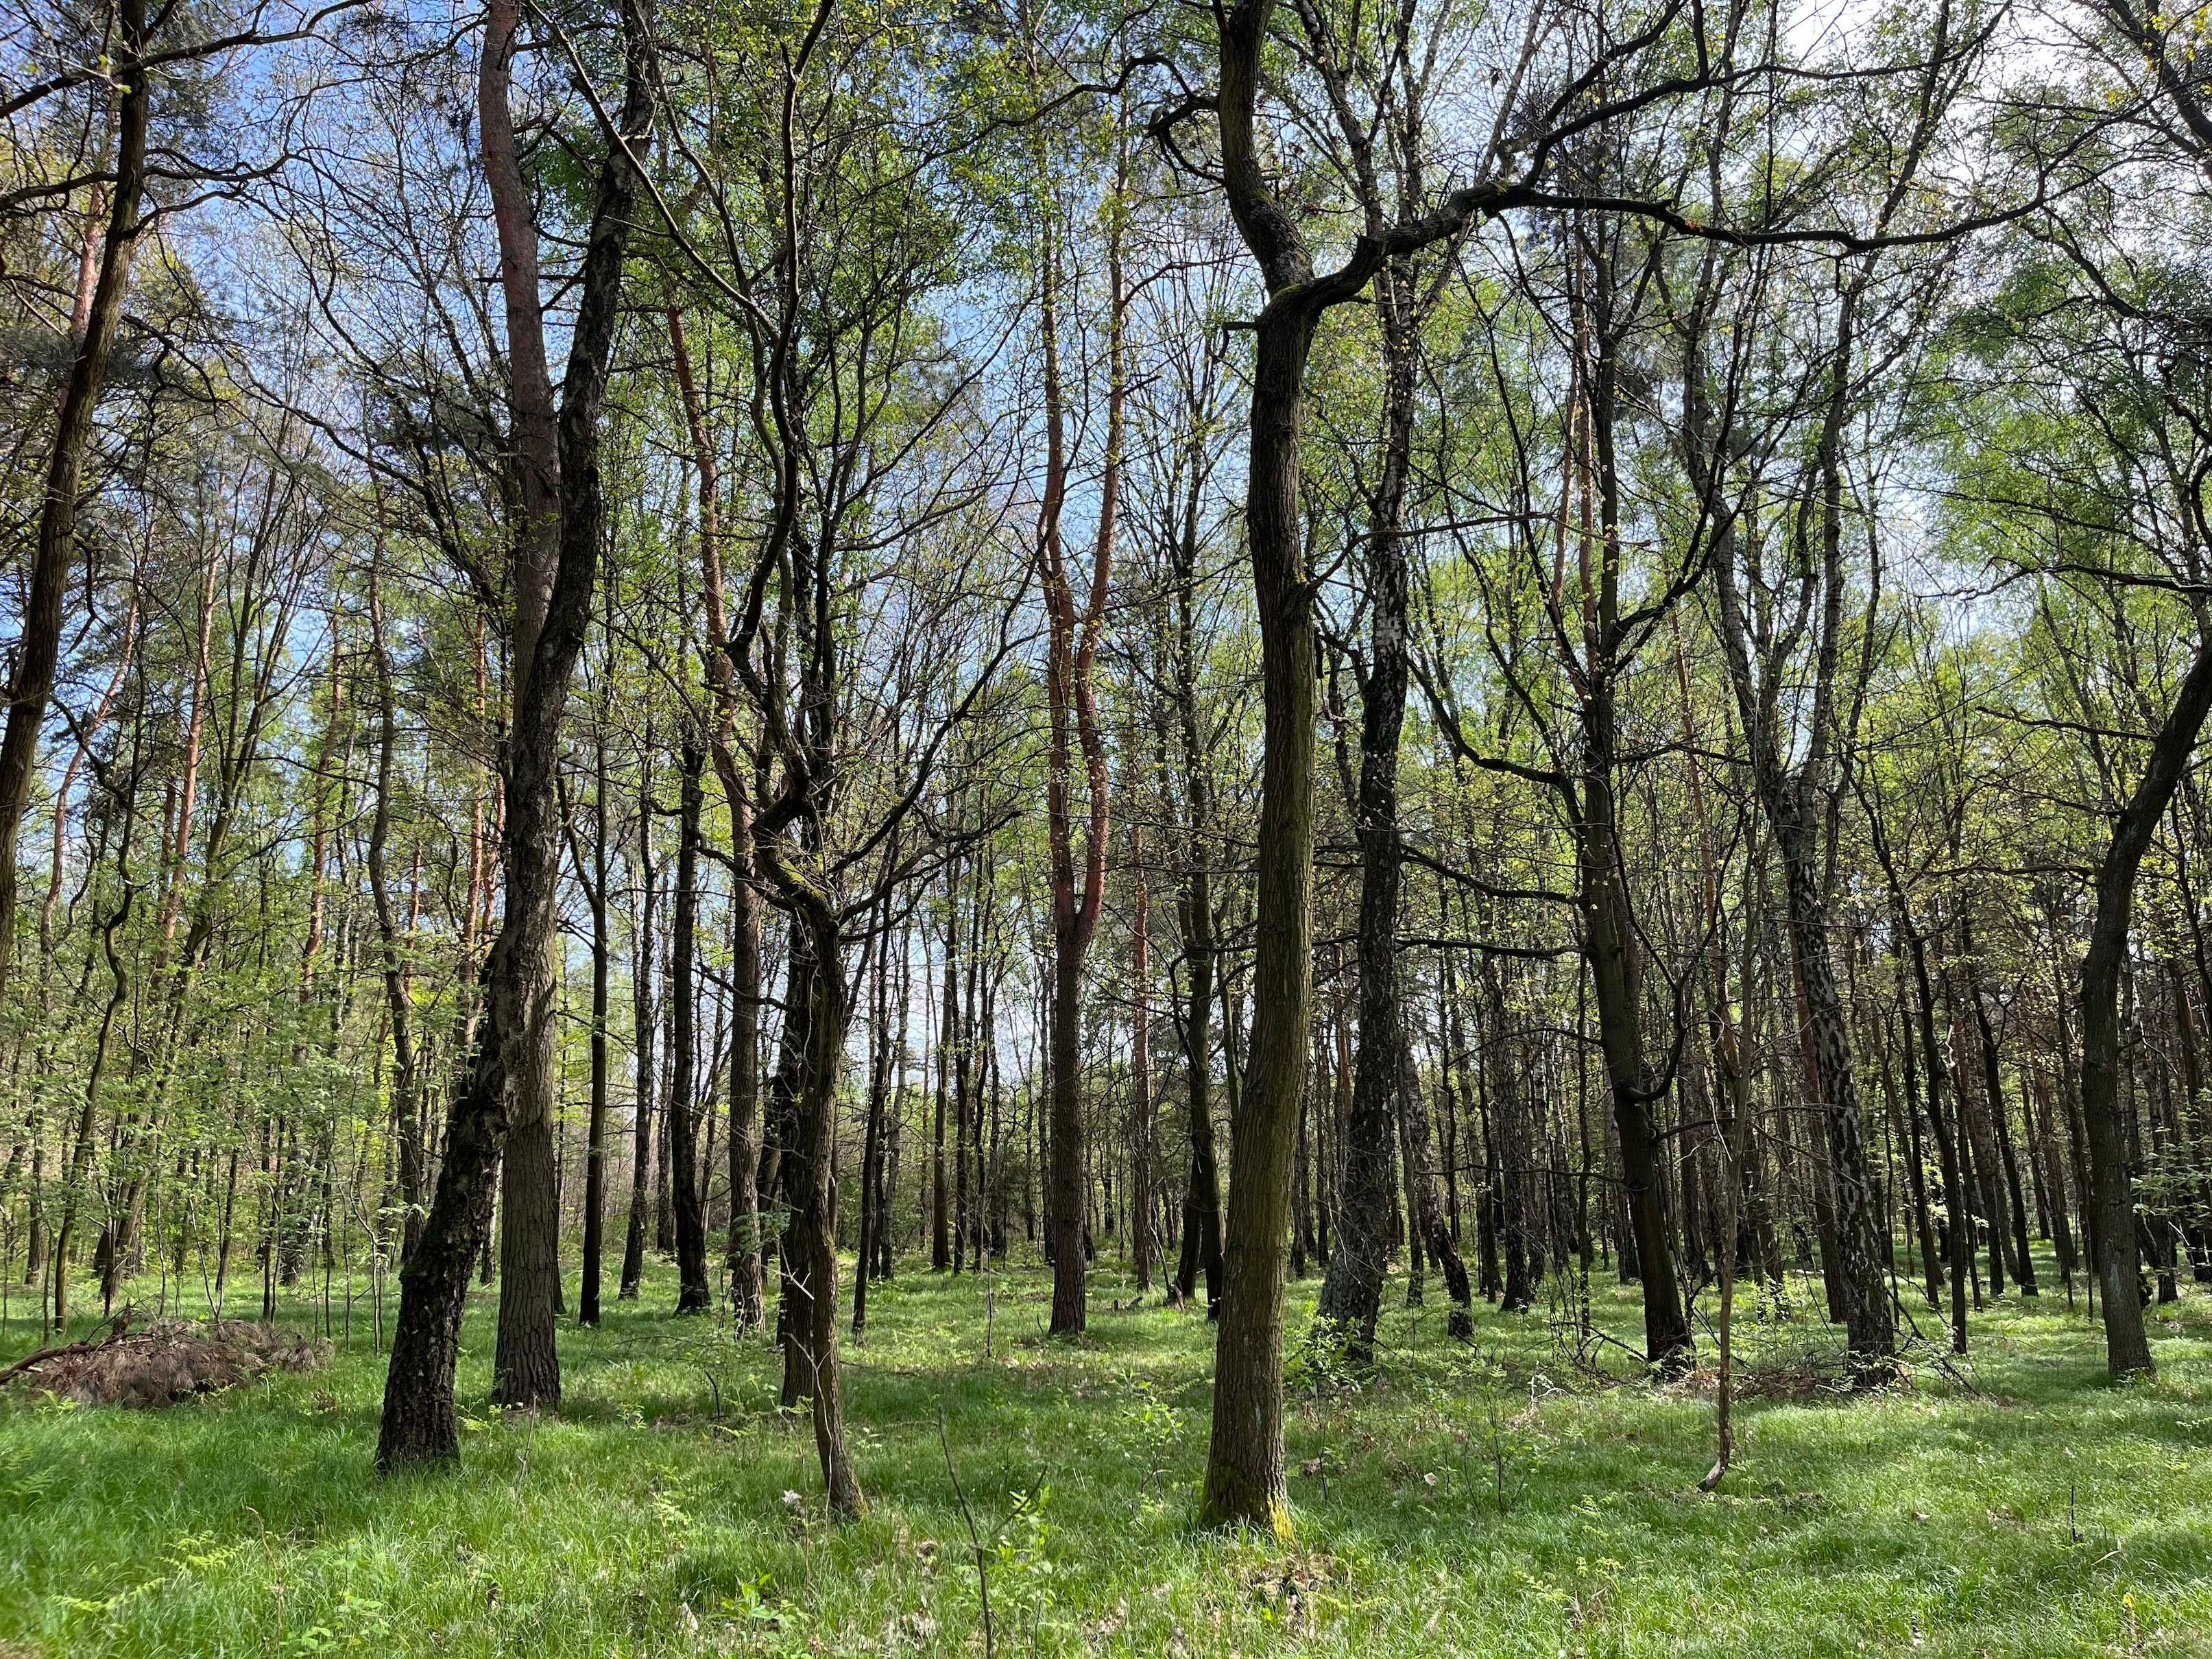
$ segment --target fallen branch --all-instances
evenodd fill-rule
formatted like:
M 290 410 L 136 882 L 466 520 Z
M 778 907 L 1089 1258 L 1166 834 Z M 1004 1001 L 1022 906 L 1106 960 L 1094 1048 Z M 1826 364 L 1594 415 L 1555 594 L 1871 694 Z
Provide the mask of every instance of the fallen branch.
M 0 1370 L 0 1385 L 3 1385 L 42 1364 L 57 1359 L 92 1352 L 114 1340 L 114 1334 L 109 1336 L 86 1340 L 76 1343 L 52 1346 L 37 1352 Z

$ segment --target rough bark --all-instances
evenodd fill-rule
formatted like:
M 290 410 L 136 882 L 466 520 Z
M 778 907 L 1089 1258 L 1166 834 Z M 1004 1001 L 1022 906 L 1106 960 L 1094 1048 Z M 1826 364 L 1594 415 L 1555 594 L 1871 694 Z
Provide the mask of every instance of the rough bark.
M 650 133 L 650 20 L 645 0 L 626 0 L 623 12 L 626 71 L 619 143 L 610 143 L 597 179 L 559 415 L 560 535 L 551 586 L 532 651 L 517 664 L 516 715 L 508 736 L 505 826 L 507 903 L 486 968 L 487 1005 L 473 1060 L 448 1113 L 444 1162 L 419 1249 L 404 1271 L 377 1455 L 380 1468 L 459 1455 L 454 1378 L 470 1272 L 488 1234 L 495 1168 L 510 1129 L 511 1088 L 535 1059 L 533 1039 L 551 1028 L 543 943 L 550 938 L 557 899 L 558 842 L 554 782 L 569 683 L 586 635 L 604 532 L 605 501 L 598 465 L 599 421 L 619 312 L 619 290 L 640 181 L 630 156 Z M 489 15 L 482 104 L 487 131 L 512 136 L 506 83 L 514 10 L 498 0 Z M 527 213 L 495 166 L 490 174 L 508 216 Z
M 859 1515 L 866 1505 L 843 1437 L 838 1346 L 838 1261 L 836 1249 L 836 1190 L 832 1152 L 837 1089 L 846 1036 L 845 994 L 840 963 L 842 948 L 832 916 L 817 910 L 804 916 L 812 939 L 808 1044 L 794 1137 L 786 1153 L 791 1212 L 789 1228 L 796 1270 L 785 1284 L 789 1304 L 785 1394 L 810 1401 L 817 1454 L 831 1512 L 846 1518 Z

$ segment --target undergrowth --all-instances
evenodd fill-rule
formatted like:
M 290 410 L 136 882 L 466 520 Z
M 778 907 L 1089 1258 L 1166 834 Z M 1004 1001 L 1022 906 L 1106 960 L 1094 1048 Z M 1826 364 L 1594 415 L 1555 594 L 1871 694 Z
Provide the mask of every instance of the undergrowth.
M 988 1587 L 1001 1655 L 2212 1655 L 2212 1297 L 2154 1310 L 2159 1382 L 2118 1390 L 2104 1382 L 2098 1331 L 2060 1295 L 2001 1303 L 1974 1322 L 1974 1353 L 1954 1370 L 1926 1352 L 1901 1387 L 1853 1398 L 1821 1384 L 1826 1337 L 1797 1285 L 1794 1317 L 1747 1293 L 1737 1339 L 1747 1364 L 1737 1466 L 1714 1497 L 1694 1490 L 1712 1457 L 1711 1333 L 1700 1329 L 1700 1373 L 1662 1387 L 1638 1377 L 1629 1350 L 1545 1317 L 1481 1313 L 1472 1346 L 1447 1340 L 1441 1309 L 1388 1311 L 1376 1367 L 1354 1372 L 1307 1354 L 1293 1369 L 1288 1453 L 1298 1532 L 1291 1546 L 1194 1533 L 1190 1517 L 1208 1437 L 1211 1329 L 1200 1312 L 1112 1310 L 1133 1288 L 1098 1274 L 1090 1334 L 1072 1344 L 1042 1338 L 1049 1279 L 1035 1267 L 956 1279 L 910 1270 L 871 1292 L 867 1339 L 848 1349 L 847 1416 L 871 1511 L 842 1528 L 823 1518 L 807 1423 L 777 1413 L 773 1354 L 714 1319 L 674 1319 L 673 1272 L 657 1267 L 637 1303 L 610 1303 L 604 1328 L 562 1330 L 565 1398 L 557 1417 L 502 1417 L 487 1406 L 492 1295 L 472 1304 L 460 1384 L 466 1425 L 460 1470 L 380 1480 L 369 1467 L 384 1369 L 362 1308 L 330 1366 L 149 1412 L 20 1401 L 0 1405 L 0 1655 L 882 1655 L 981 1653 L 981 1590 Z M 1630 1343 L 1639 1326 L 1633 1289 L 1596 1285 L 1592 1327 Z M 0 1333 L 0 1359 L 37 1345 L 20 1317 Z M 1310 1283 L 1293 1288 L 1292 1334 L 1310 1319 Z M 321 1307 L 286 1304 L 286 1321 L 321 1330 Z

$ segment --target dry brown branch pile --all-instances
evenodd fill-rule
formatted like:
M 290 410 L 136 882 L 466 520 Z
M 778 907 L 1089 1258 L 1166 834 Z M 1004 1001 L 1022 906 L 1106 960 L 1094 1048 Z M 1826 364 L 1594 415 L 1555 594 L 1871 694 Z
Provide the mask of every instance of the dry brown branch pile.
M 159 1320 L 138 1330 L 123 1329 L 100 1340 L 46 1350 L 10 1367 L 0 1377 L 21 1389 L 76 1401 L 146 1408 L 165 1406 L 190 1395 L 213 1391 L 253 1381 L 270 1370 L 311 1372 L 329 1362 L 330 1343 L 252 1322 Z

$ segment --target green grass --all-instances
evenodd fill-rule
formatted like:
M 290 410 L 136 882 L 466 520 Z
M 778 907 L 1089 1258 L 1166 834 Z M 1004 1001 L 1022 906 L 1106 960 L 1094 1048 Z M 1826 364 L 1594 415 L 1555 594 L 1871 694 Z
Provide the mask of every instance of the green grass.
M 1475 1355 L 1445 1342 L 1440 1315 L 1389 1314 L 1382 1369 L 1356 1390 L 1298 1390 L 1289 1434 L 1299 1535 L 1292 1547 L 1194 1533 L 1189 1521 L 1206 1443 L 1211 1334 L 1201 1316 L 1109 1309 L 1128 1287 L 1100 1273 L 1091 1334 L 1078 1346 L 1040 1339 L 1048 1281 L 1034 1267 L 1000 1274 L 989 1322 L 981 1284 L 909 1271 L 872 1295 L 872 1332 L 849 1358 L 847 1411 L 872 1511 L 842 1528 L 822 1519 L 809 1429 L 775 1413 L 771 1354 L 703 1321 L 677 1322 L 665 1269 L 597 1332 L 562 1331 L 566 1401 L 557 1420 L 501 1419 L 486 1407 L 490 1298 L 475 1304 L 460 1388 L 471 1421 L 459 1472 L 380 1480 L 369 1468 L 383 1372 L 362 1310 L 331 1369 L 152 1412 L 0 1406 L 0 1655 L 965 1654 L 981 1651 L 976 1577 L 939 1432 L 986 1529 L 1036 1482 L 1039 1499 L 994 1537 L 989 1582 L 1001 1654 L 1483 1655 L 2212 1655 L 2212 1298 L 2158 1310 L 2159 1382 L 2120 1391 L 2104 1383 L 2097 1332 L 2057 1294 L 1978 1318 L 1970 1370 L 1959 1381 L 1923 1368 L 1911 1385 L 1874 1399 L 1746 1401 L 1738 1464 L 1717 1497 L 1693 1491 L 1712 1455 L 1711 1399 L 1632 1381 L 1589 1376 L 1556 1342 L 1547 1318 L 1480 1317 Z M 1772 1359 L 1820 1337 L 1808 1321 L 1761 1325 L 1743 1311 L 1739 1341 Z M 1633 1294 L 1600 1284 L 1600 1321 L 1626 1337 L 1638 1328 Z M 20 1319 L 0 1339 L 11 1358 L 33 1346 Z M 1297 1286 L 1291 1329 L 1302 1329 L 1315 1286 Z

